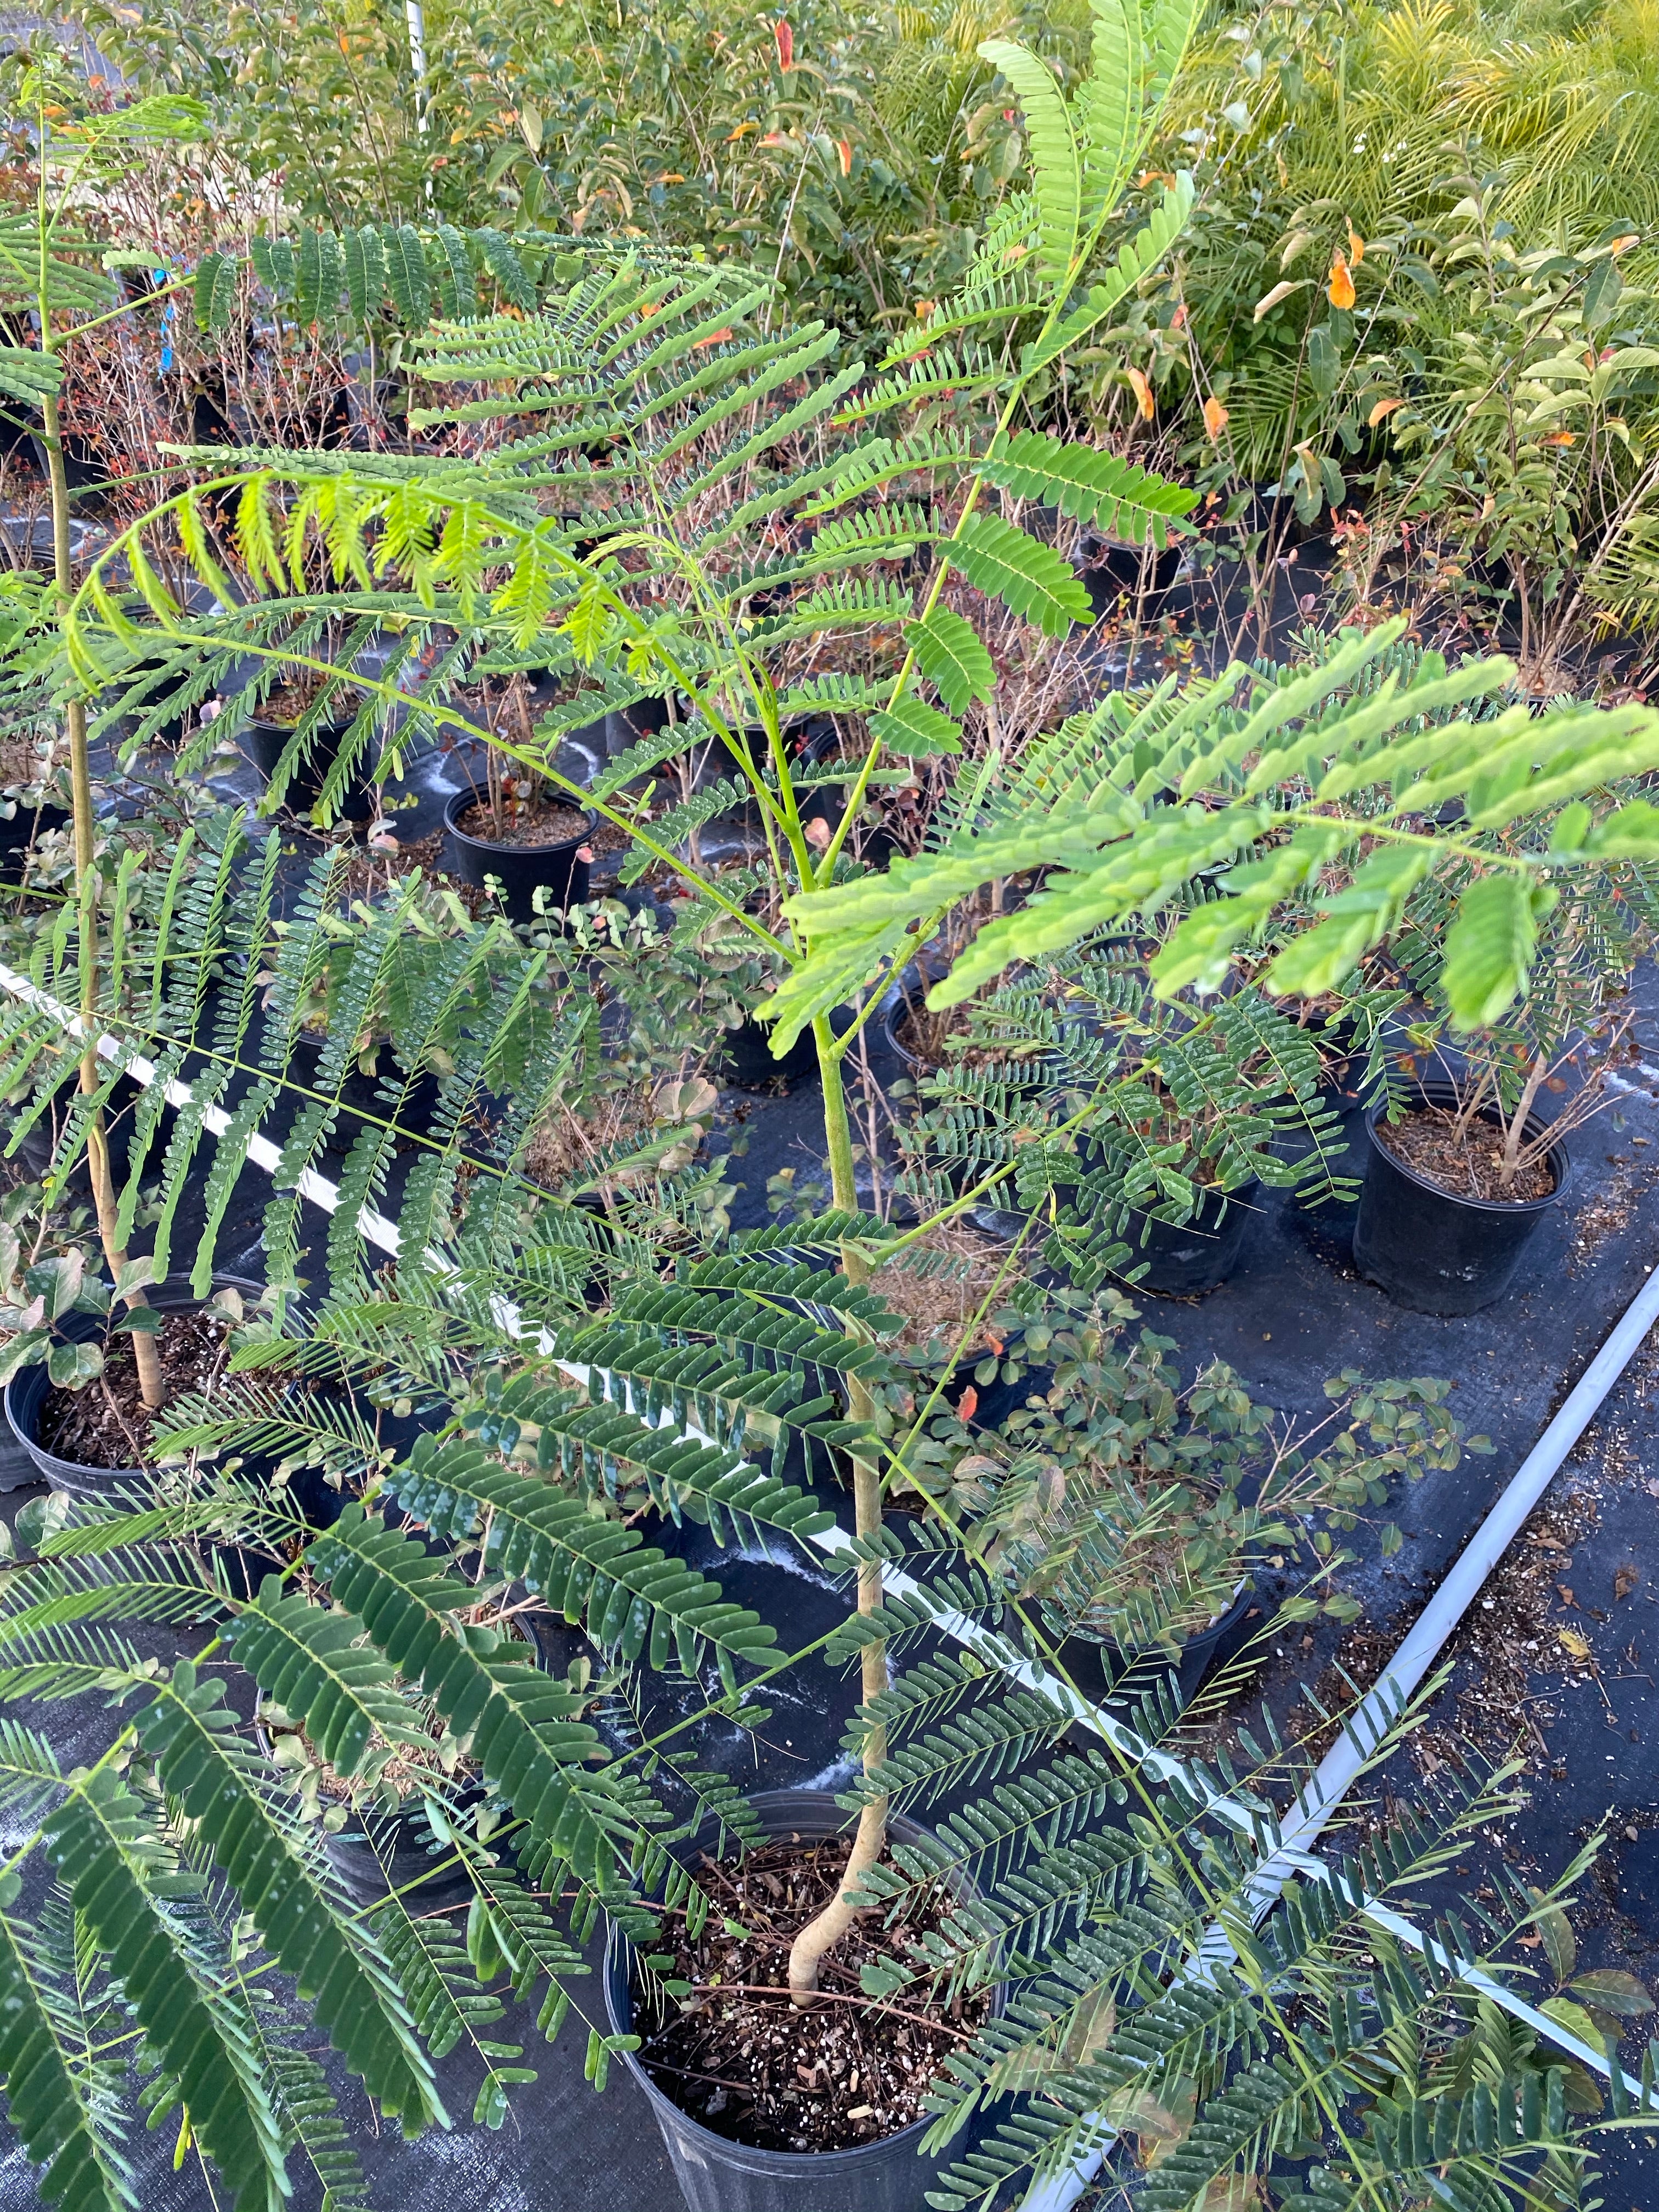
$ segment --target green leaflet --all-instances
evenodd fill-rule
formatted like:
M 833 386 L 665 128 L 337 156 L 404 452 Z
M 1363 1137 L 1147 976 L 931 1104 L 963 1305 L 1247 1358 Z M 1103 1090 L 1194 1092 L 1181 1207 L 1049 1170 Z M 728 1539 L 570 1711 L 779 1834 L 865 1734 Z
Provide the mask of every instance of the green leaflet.
M 387 1484 L 409 1512 L 449 1534 L 461 1534 L 488 1524 L 487 1554 L 494 1570 L 523 1581 L 568 1618 L 584 1620 L 595 1643 L 631 1656 L 650 1645 L 653 1665 L 665 1662 L 672 1638 L 688 1666 L 705 1640 L 729 1663 L 738 1657 L 761 1664 L 776 1645 L 775 1632 L 756 1614 L 724 1599 L 717 1584 L 642 1543 L 638 1531 L 595 1518 L 582 1500 L 549 1492 L 546 1483 L 501 1466 L 471 1443 L 439 1443 L 419 1437 L 409 1464 L 392 1470 Z M 650 1436 L 659 1437 L 665 1455 L 654 1461 L 655 1471 L 672 1483 L 683 1460 L 691 1479 L 708 1456 L 706 1448 L 669 1430 L 648 1432 L 636 1418 L 602 1407 L 585 1408 L 597 1449 L 630 1449 L 644 1466 Z
M 413 332 L 423 329 L 429 319 L 431 305 L 430 277 L 422 242 L 413 225 L 406 222 L 399 226 L 382 225 L 380 234 L 385 252 L 386 284 L 404 326 Z
M 457 319 L 471 314 L 476 304 L 476 283 L 465 236 L 452 225 L 441 222 L 436 226 L 437 257 L 437 277 L 441 310 L 445 316 Z
M 1288 842 L 1255 862 L 1232 869 L 1224 881 L 1226 896 L 1206 903 L 1188 914 L 1151 963 L 1150 972 L 1158 996 L 1169 999 L 1190 984 L 1207 991 L 1219 988 L 1229 973 L 1232 950 L 1268 919 L 1281 900 L 1293 894 L 1349 842 L 1351 833 L 1346 824 L 1299 825 Z
M 1065 637 L 1074 622 L 1090 623 L 1093 616 L 1087 592 L 1071 567 L 1054 549 L 1039 542 L 1000 517 L 976 511 L 968 517 L 948 548 L 951 559 L 970 585 L 995 598 L 1052 636 Z
M 937 605 L 924 620 L 911 626 L 906 636 L 924 676 L 935 685 L 946 708 L 961 714 L 975 699 L 989 700 L 995 695 L 996 672 L 989 653 L 971 623 L 963 617 Z
M 1184 799 L 1218 785 L 1228 773 L 1237 769 L 1275 731 L 1315 710 L 1339 687 L 1348 683 L 1404 633 L 1405 621 L 1397 617 L 1368 633 L 1347 632 L 1326 659 L 1276 685 L 1262 686 L 1245 720 L 1203 743 L 1180 777 L 1179 793 Z M 1261 786 L 1255 777 L 1246 789 L 1253 796 Z
M 1210 816 L 1188 809 L 1157 817 L 1142 836 L 1124 842 L 1096 868 L 1059 878 L 1017 912 L 988 921 L 944 980 L 931 988 L 927 1004 L 940 1010 L 961 1003 L 1012 961 L 1057 951 L 1097 929 L 1134 914 L 1153 911 L 1202 868 L 1231 858 L 1268 825 L 1255 808 L 1236 808 Z
M 1146 226 L 1123 246 L 1105 281 L 1092 286 L 1079 307 L 1060 320 L 1046 338 L 1028 350 L 1022 365 L 1030 373 L 1080 344 L 1136 288 L 1184 229 L 1196 199 L 1192 176 L 1181 171 L 1173 188 L 1166 189 L 1158 206 Z
M 1587 854 L 1613 860 L 1624 859 L 1650 860 L 1659 858 L 1659 809 L 1646 800 L 1632 800 L 1617 810 L 1589 833 L 1582 849 Z
M 343 262 L 349 308 L 354 322 L 362 328 L 379 313 L 386 285 L 386 256 L 380 233 L 373 226 L 365 225 L 355 230 L 348 230 L 343 236 Z
M 241 2021 L 193 1963 L 161 1899 L 178 1879 L 172 1856 L 154 1832 L 149 1812 L 110 1770 L 98 1769 L 87 1775 L 43 1826 L 46 1854 L 74 1893 L 75 1905 L 145 2029 L 153 2054 L 176 2082 L 196 2136 L 221 2172 L 236 2204 L 277 2209 L 283 2203 L 283 2154 L 278 2128 Z
M 45 2170 L 40 2179 L 40 2194 L 47 2203 L 68 2203 L 78 2212 L 113 2212 L 137 2203 L 110 2147 L 100 2140 L 91 2105 L 84 2097 L 84 2045 L 76 2051 L 81 2025 L 63 2006 L 41 1966 L 27 1929 L 9 1916 L 21 1887 L 21 1876 L 10 1870 L 0 1877 L 0 2077 L 5 2083 L 8 2113 L 30 2163 Z
M 1081 126 L 1084 148 L 1083 225 L 1086 234 L 1112 213 L 1119 200 L 1137 147 L 1142 123 L 1140 0 L 1091 0 L 1094 19 L 1091 74 L 1075 97 L 1074 112 Z
M 905 694 L 892 708 L 873 713 L 869 718 L 870 731 L 889 750 L 908 757 L 921 757 L 962 751 L 960 725 L 911 694 Z
M 1424 846 L 1389 845 L 1374 851 L 1361 865 L 1347 889 L 1320 904 L 1321 920 L 1283 951 L 1267 970 L 1264 987 L 1278 994 L 1314 996 L 1346 980 L 1364 952 L 1396 926 L 1409 893 L 1432 868 L 1434 854 Z
M 337 311 L 343 276 L 342 258 L 338 240 L 333 233 L 308 229 L 301 234 L 296 253 L 295 318 L 303 328 L 319 321 L 331 320 Z
M 854 881 L 830 890 L 796 894 L 785 902 L 784 914 L 811 933 L 850 933 L 877 922 L 903 921 L 939 910 L 995 878 L 1057 860 L 1076 866 L 1103 846 L 1122 837 L 1144 818 L 1138 805 L 1121 793 L 1105 790 L 1058 822 L 1046 815 L 987 834 L 960 837 L 939 852 L 893 863 L 884 875 Z
M 1493 1024 L 1526 988 L 1540 921 L 1558 902 L 1559 893 L 1547 885 L 1531 884 L 1522 875 L 1505 871 L 1480 878 L 1464 892 L 1445 939 L 1445 961 L 1441 978 L 1455 1028 L 1466 1030 Z
M 534 311 L 537 304 L 535 290 L 521 260 L 509 240 L 499 231 L 487 226 L 473 233 L 486 264 L 507 300 L 527 313 Z
M 1163 101 L 1185 54 L 1200 12 L 1197 0 L 1146 0 L 1146 15 L 1147 78 L 1145 94 L 1149 108 Z
M 9 344 L 0 345 L 0 393 L 28 404 L 36 404 L 42 397 L 57 394 L 61 390 L 63 373 L 61 357 L 56 353 Z
M 453 1618 L 471 1602 L 471 1586 L 446 1572 L 418 1540 L 389 1528 L 354 1503 L 311 1548 L 312 1563 L 331 1580 L 337 1600 L 357 1611 L 371 1636 L 404 1680 L 417 1685 L 457 1734 L 466 1735 L 483 1778 L 527 1824 L 536 1856 L 563 1857 L 586 1880 L 610 1885 L 617 1847 L 632 1833 L 609 1804 L 602 1778 L 589 1778 L 586 1768 L 601 1747 L 595 1729 L 573 1718 L 569 1688 L 520 1659 L 490 1631 L 464 1631 Z M 405 1468 L 389 1478 L 398 1494 L 415 1490 Z M 544 1493 L 544 1486 L 517 1478 L 521 1491 Z M 559 1501 L 593 1526 L 582 1506 Z M 462 1456 L 465 1448 L 450 1447 L 449 1456 Z
M 976 51 L 1007 78 L 1024 111 L 1036 195 L 1040 216 L 1040 252 L 1045 272 L 1057 283 L 1067 280 L 1077 252 L 1082 187 L 1079 149 L 1064 98 L 1049 66 L 1027 48 L 1009 41 L 993 39 L 981 41 Z
M 250 255 L 258 279 L 278 302 L 287 301 L 293 292 L 295 276 L 295 254 L 291 240 L 257 236 L 251 240 Z
M 137 1724 L 147 1750 L 157 1758 L 161 1777 L 187 1816 L 200 1822 L 204 1837 L 270 1951 L 315 2008 L 316 2016 L 382 2112 L 415 2126 L 444 2117 L 434 2080 L 386 1969 L 354 1919 L 336 1906 L 325 1887 L 326 1862 L 315 1848 L 307 1849 L 272 1804 L 270 1768 L 262 1753 L 237 1735 L 238 1717 L 224 1703 L 222 1683 L 198 1680 L 194 1667 L 182 1661 L 155 1701 L 137 1716 Z
M 267 1577 L 257 1595 L 225 1633 L 239 1659 L 268 1697 L 304 1719 L 307 1734 L 325 1761 L 345 1778 L 355 1774 L 375 1731 L 396 1744 L 419 1741 L 407 1706 L 397 1692 L 395 1670 L 377 1652 L 362 1648 L 364 1625 L 345 1611 L 321 1611 L 301 1595 L 285 1595 L 275 1576 Z
M 1105 451 L 1075 443 L 1063 442 L 1044 433 L 1027 431 L 996 448 L 979 467 L 982 477 L 1023 498 L 1052 501 L 1068 515 L 1085 522 L 1097 521 L 1104 533 L 1138 545 L 1151 540 L 1161 550 L 1170 530 L 1187 531 L 1182 519 L 1197 501 L 1197 492 L 1173 484 Z

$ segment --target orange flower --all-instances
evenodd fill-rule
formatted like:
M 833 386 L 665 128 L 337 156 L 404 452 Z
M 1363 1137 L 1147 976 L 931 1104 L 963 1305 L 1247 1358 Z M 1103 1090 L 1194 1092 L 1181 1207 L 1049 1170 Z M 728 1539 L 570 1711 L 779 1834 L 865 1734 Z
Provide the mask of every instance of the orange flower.
M 1146 375 L 1138 368 L 1131 367 L 1127 369 L 1127 375 L 1136 397 L 1139 412 L 1142 419 L 1152 420 L 1154 414 L 1154 398 L 1152 387 Z
M 850 177 L 853 158 L 853 150 L 849 142 L 842 139 L 835 142 L 841 171 L 843 177 Z
M 1355 268 L 1363 262 L 1365 243 L 1354 228 L 1350 220 L 1347 227 L 1351 262 Z
M 780 70 L 786 73 L 793 69 L 793 30 L 787 18 L 779 19 L 775 27 L 775 35 Z
M 1204 401 L 1202 413 L 1206 431 L 1212 442 L 1218 441 L 1221 431 L 1225 428 L 1230 419 L 1227 409 L 1213 396 Z
M 1356 292 L 1348 263 L 1345 257 L 1339 252 L 1333 256 L 1327 289 L 1328 296 L 1333 307 L 1343 310 L 1352 308 L 1355 302 Z

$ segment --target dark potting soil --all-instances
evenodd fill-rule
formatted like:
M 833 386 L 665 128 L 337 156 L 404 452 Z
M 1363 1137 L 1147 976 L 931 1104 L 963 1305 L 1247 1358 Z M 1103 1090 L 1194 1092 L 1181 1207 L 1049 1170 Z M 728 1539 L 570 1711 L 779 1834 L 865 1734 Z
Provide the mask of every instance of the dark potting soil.
M 958 1008 L 938 1013 L 921 1006 L 902 1008 L 894 1018 L 894 1035 L 898 1044 L 930 1071 L 949 1066 L 960 1068 L 983 1068 L 1018 1057 L 1007 1048 L 951 1041 L 965 1038 Z
M 270 693 L 257 711 L 258 720 L 279 726 L 294 727 L 313 705 L 323 686 L 322 678 L 308 674 L 281 684 Z M 337 721 L 356 712 L 359 698 L 357 693 L 336 691 L 330 702 L 330 720 Z
M 929 1068 L 937 1068 L 954 1055 L 947 1052 L 947 1042 L 955 1027 L 955 1013 L 939 1014 L 921 1007 L 906 1008 L 895 1016 L 894 1035 L 901 1048 Z
M 54 1389 L 46 1394 L 38 1431 L 39 1443 L 58 1458 L 87 1467 L 123 1468 L 144 1464 L 153 1416 L 143 1404 L 130 1337 L 123 1334 L 108 1344 L 102 1375 L 76 1391 Z M 166 1314 L 155 1340 L 167 1403 L 185 1393 L 204 1389 L 217 1376 L 227 1344 L 225 1325 L 199 1312 Z
M 485 803 L 475 805 L 456 818 L 456 827 L 467 836 L 496 846 L 530 848 L 562 844 L 575 839 L 586 839 L 589 826 L 586 814 L 572 807 L 556 806 L 505 813 L 504 827 L 498 830 L 491 808 Z
M 1386 1149 L 1419 1175 L 1453 1194 L 1487 1201 L 1522 1203 L 1547 1196 L 1555 1187 L 1555 1177 L 1547 1158 L 1520 1169 L 1507 1185 L 1501 1180 L 1502 1133 L 1493 1123 L 1477 1118 L 1460 1134 L 1453 1111 L 1427 1105 L 1407 1112 L 1397 1124 L 1379 1120 L 1375 1133 Z
M 665 1931 L 661 1948 L 673 1956 L 667 1977 L 693 1984 L 691 1994 L 676 2000 L 636 1977 L 634 1994 L 642 2064 L 665 2094 L 709 2130 L 755 2148 L 801 2152 L 853 2148 L 894 2133 L 924 2116 L 921 2099 L 951 2051 L 965 2044 L 986 2013 L 984 1996 L 955 1998 L 941 2009 L 917 1984 L 885 2000 L 866 1996 L 860 1984 L 863 1962 L 905 1958 L 905 1930 L 918 1936 L 940 1924 L 943 1899 L 921 1901 L 902 1928 L 885 1928 L 878 1911 L 863 1914 L 820 1965 L 821 2001 L 798 2012 L 787 1995 L 787 1957 L 792 1939 L 838 1892 L 851 1838 L 807 1842 L 790 1838 L 765 1844 L 733 1866 L 703 1857 L 700 1870 L 717 1906 L 695 1944 Z

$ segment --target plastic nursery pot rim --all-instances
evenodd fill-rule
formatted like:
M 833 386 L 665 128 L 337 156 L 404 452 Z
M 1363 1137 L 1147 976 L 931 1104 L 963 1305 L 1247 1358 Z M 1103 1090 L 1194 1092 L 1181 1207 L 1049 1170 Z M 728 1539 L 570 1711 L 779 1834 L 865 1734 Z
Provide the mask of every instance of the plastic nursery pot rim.
M 470 786 L 452 795 L 446 804 L 444 817 L 446 830 L 461 844 L 482 853 L 532 856 L 550 855 L 569 852 L 586 842 L 594 834 L 599 818 L 589 811 L 572 806 L 571 811 L 583 813 L 585 826 L 580 833 L 541 844 L 501 843 L 459 828 L 459 815 L 489 802 Z
M 619 2053 L 629 2075 L 656 2109 L 664 2108 L 676 2130 L 696 2142 L 708 2165 L 735 2168 L 779 2180 L 845 2178 L 850 2183 L 877 2155 L 890 2155 L 896 2148 L 914 2151 L 936 2118 L 932 2113 L 871 2142 L 836 2150 L 778 2151 L 746 2144 L 708 2129 L 658 2085 L 632 2051 Z M 827 1791 L 779 1790 L 754 1793 L 745 1802 L 765 1826 L 768 1843 L 797 1834 L 806 1842 L 842 1838 L 850 1849 L 855 1822 Z M 602 1970 L 602 1995 L 612 2033 L 633 2032 L 632 1972 L 635 1947 L 614 1922 L 611 1923 Z M 890 1839 L 912 1843 L 929 1834 L 919 1823 L 896 1814 L 889 1821 Z M 713 1820 L 702 1823 L 690 1845 L 692 1852 L 714 1849 L 720 1830 Z M 1001 1986 L 994 1983 L 989 1992 L 994 2015 L 1004 2008 Z M 959 1898 L 978 1896 L 973 1883 L 960 1880 L 953 1886 Z M 618 1983 L 625 2000 L 625 2014 L 614 1999 Z M 953 2137 L 939 2155 L 948 2154 L 960 2138 Z M 848 2212 L 856 2212 L 856 2197 L 848 2197 Z
M 1476 1213 L 1508 1219 L 1540 1213 L 1558 1203 L 1571 1185 L 1574 1165 L 1564 1136 L 1553 1141 L 1545 1156 L 1556 1180 L 1552 1189 L 1531 1200 L 1492 1200 L 1455 1192 L 1424 1175 L 1382 1142 L 1377 1133 L 1378 1124 L 1386 1115 L 1388 1101 L 1380 1101 L 1366 1112 L 1367 1137 L 1393 1173 L 1447 1205 Z M 1411 1104 L 1440 1107 L 1455 1107 L 1457 1097 L 1450 1084 L 1431 1082 L 1417 1084 L 1408 1097 Z M 1551 1125 L 1534 1115 L 1528 1116 L 1523 1133 L 1528 1139 L 1546 1133 Z M 1485 1112 L 1476 1117 L 1491 1127 L 1499 1126 Z
M 73 1494 L 97 1494 L 112 1482 L 143 1480 L 152 1470 L 142 1468 L 103 1468 L 60 1458 L 37 1442 L 40 1406 L 53 1386 L 49 1379 L 39 1385 L 30 1378 L 46 1376 L 43 1364 L 17 1369 L 6 1382 L 3 1394 L 4 1412 L 12 1432 L 46 1481 Z M 145 1286 L 149 1301 L 165 1313 L 186 1313 L 210 1303 L 194 1294 L 186 1276 L 169 1276 L 163 1283 Z M 224 1288 L 262 1296 L 265 1286 L 229 1273 L 215 1272 L 209 1297 Z M 26 1391 L 31 1401 L 27 1409 L 18 1406 Z M 88 1315 L 76 1317 L 91 1325 L 97 1317 Z M 21 1425 L 16 1415 L 20 1409 L 26 1413 Z M 97 1332 L 89 1327 L 84 1342 Z

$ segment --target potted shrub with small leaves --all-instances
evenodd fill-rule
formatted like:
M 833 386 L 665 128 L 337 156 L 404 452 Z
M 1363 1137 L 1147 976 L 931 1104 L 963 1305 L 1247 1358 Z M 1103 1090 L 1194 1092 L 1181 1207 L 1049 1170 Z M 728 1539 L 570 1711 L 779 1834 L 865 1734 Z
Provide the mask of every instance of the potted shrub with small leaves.
M 494 888 L 507 918 L 517 923 L 529 923 L 586 902 L 596 817 L 574 804 L 542 777 L 492 743 L 483 747 L 484 780 L 472 781 L 447 803 L 445 818 L 461 880 L 481 890 Z M 510 717 L 514 736 L 532 749 L 535 742 L 526 686 L 520 678 L 508 685 L 498 701 L 484 684 L 483 716 L 493 738 L 500 716 Z
M 278 664 L 256 676 L 246 692 L 233 696 L 228 708 L 239 720 L 234 741 L 264 781 L 268 808 L 286 807 L 325 828 L 339 818 L 357 828 L 374 819 L 379 805 L 374 778 L 375 704 L 323 669 L 300 665 L 285 670 Z
M 1632 970 L 1652 941 L 1656 909 L 1649 869 L 1628 865 L 1600 884 L 1592 879 L 1541 887 L 1526 919 L 1537 939 L 1531 979 L 1516 1000 L 1508 975 L 1497 979 L 1485 1018 L 1455 1030 L 1442 981 L 1445 957 L 1443 902 L 1425 897 L 1407 908 L 1398 951 L 1429 1002 L 1424 1017 L 1405 1030 L 1383 1095 L 1368 1113 L 1369 1154 L 1354 1236 L 1355 1267 L 1401 1304 L 1437 1315 L 1465 1315 L 1492 1304 L 1507 1291 L 1540 1223 L 1559 1206 L 1571 1185 L 1571 1133 L 1619 1104 L 1618 1064 L 1643 1057 L 1633 1034 L 1637 1014 L 1627 992 Z M 1482 884 L 1477 878 L 1467 896 L 1480 906 Z
M 5 1378 L 4 1409 L 14 1431 L 46 1481 L 71 1495 L 97 1497 L 138 1479 L 155 1457 L 155 1424 L 169 1401 L 180 1393 L 209 1390 L 223 1370 L 235 1334 L 262 1294 L 258 1285 L 224 1276 L 216 1279 L 211 1297 L 200 1299 L 185 1277 L 152 1284 L 147 1261 L 131 1261 L 125 1284 L 146 1287 L 147 1301 L 116 1316 L 110 1285 L 88 1268 L 87 1255 L 78 1248 L 21 1268 L 15 1231 L 0 1225 L 0 1267 L 4 1268 L 0 1326 L 14 1332 L 0 1355 Z M 160 1401 L 152 1404 L 144 1390 L 131 1340 L 142 1330 L 151 1340 L 162 1387 Z
M 1468 1438 L 1446 1407 L 1448 1385 L 1427 1380 L 1370 1382 L 1351 1371 L 1327 1382 L 1328 1413 L 1296 1420 L 1253 1401 L 1234 1370 L 1214 1360 L 1185 1381 L 1167 1339 L 1133 1327 L 1139 1315 L 1121 1294 L 1061 1296 L 1022 1324 L 1027 1357 L 1036 1345 L 1048 1365 L 1029 1378 L 1022 1400 L 988 1430 L 939 1419 L 909 1451 L 918 1486 L 940 1500 L 950 1520 L 974 1527 L 988 1565 L 1036 1607 L 1074 1687 L 1092 1698 L 1133 1675 L 1141 1683 L 1178 1668 L 1188 1696 L 1223 1644 L 1255 1644 L 1263 1615 L 1355 1617 L 1359 1608 L 1330 1579 L 1346 1558 L 1336 1542 L 1389 1500 L 1391 1487 L 1489 1449 L 1484 1437 Z M 1254 1585 L 1268 1559 L 1305 1587 L 1275 1607 Z M 1398 1540 L 1384 1529 L 1384 1552 Z

